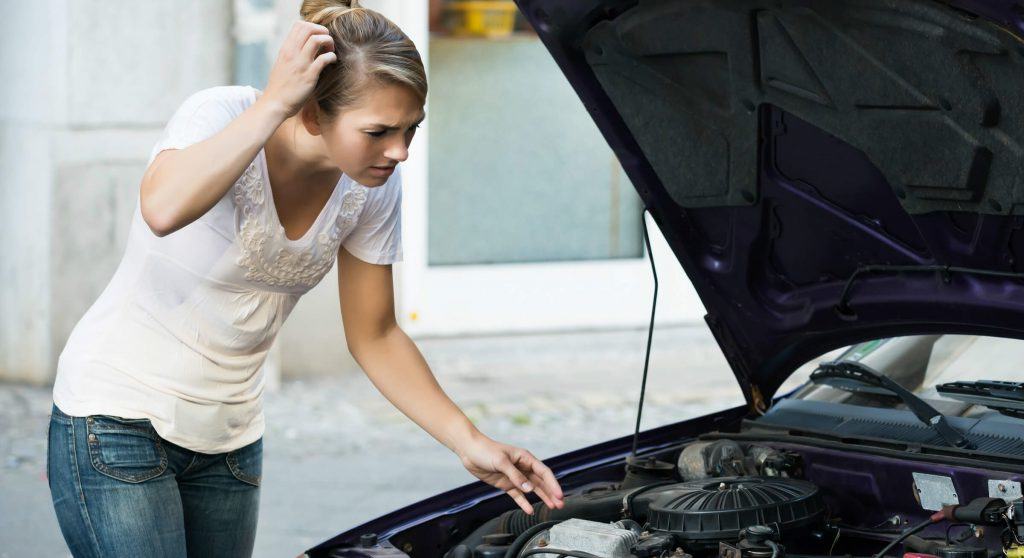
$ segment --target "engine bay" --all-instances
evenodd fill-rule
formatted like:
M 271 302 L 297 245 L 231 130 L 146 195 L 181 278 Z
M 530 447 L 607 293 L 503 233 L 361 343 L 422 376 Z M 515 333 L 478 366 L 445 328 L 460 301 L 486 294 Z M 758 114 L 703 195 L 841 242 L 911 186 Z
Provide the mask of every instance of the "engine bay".
M 489 520 L 445 551 L 444 558 L 569 558 L 663 558 L 667 557 L 780 558 L 787 556 L 875 556 L 900 555 L 910 558 L 957 558 L 1024 557 L 1024 505 L 1020 493 L 1021 475 L 967 466 L 955 466 L 779 442 L 754 442 L 712 437 L 689 443 L 668 453 L 627 460 L 622 480 L 591 483 L 567 493 L 563 509 L 550 509 L 538 503 L 534 516 L 513 509 Z

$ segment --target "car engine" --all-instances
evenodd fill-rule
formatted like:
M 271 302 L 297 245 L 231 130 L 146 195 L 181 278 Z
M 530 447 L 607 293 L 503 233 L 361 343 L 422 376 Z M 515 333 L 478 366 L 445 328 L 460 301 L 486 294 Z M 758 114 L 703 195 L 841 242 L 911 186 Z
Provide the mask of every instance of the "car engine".
M 538 529 L 532 537 L 523 537 L 520 556 L 535 555 L 547 558 L 557 558 L 559 552 L 539 552 L 546 548 L 565 549 L 611 558 L 645 557 L 671 555 L 679 549 L 690 555 L 718 555 L 722 543 L 736 543 L 737 556 L 757 555 L 759 551 L 770 557 L 778 532 L 805 534 L 805 529 L 821 522 L 826 511 L 817 488 L 809 482 L 784 478 L 750 477 L 723 477 L 680 483 L 658 484 L 622 493 L 624 507 L 631 519 L 608 523 L 576 518 L 557 523 L 546 529 Z
M 907 520 L 898 517 L 874 530 L 847 525 L 828 504 L 820 486 L 803 477 L 803 460 L 800 453 L 725 439 L 693 442 L 679 450 L 675 464 L 653 458 L 630 458 L 623 481 L 589 484 L 567 496 L 563 509 L 549 509 L 541 505 L 533 516 L 514 509 L 490 520 L 450 549 L 444 558 L 667 558 L 671 557 L 770 558 L 848 555 L 872 556 L 886 542 L 896 539 L 911 558 L 988 558 L 1005 555 L 1023 558 L 1014 529 L 1024 538 L 1024 523 L 1014 528 L 1014 504 L 991 498 L 980 498 L 956 509 L 948 507 L 932 516 L 936 522 L 942 512 L 951 520 L 945 537 L 899 534 L 906 529 Z M 843 498 L 842 491 L 831 488 L 827 499 Z M 982 525 L 999 523 L 987 534 Z

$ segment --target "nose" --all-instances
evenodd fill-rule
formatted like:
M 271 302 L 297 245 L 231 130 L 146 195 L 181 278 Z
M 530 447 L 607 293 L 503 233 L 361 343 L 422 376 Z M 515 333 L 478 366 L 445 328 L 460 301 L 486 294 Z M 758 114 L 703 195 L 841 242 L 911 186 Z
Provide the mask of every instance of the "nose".
M 397 137 L 395 141 L 391 142 L 384 151 L 384 156 L 391 160 L 398 162 L 404 162 L 408 157 L 408 143 L 401 137 Z

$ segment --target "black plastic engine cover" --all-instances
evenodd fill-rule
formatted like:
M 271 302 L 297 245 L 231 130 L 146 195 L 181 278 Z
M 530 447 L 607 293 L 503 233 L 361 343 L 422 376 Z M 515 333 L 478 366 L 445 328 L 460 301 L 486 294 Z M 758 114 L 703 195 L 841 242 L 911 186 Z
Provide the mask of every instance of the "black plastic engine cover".
M 772 525 L 784 535 L 792 529 L 808 525 L 822 519 L 826 508 L 816 485 L 807 481 L 775 477 L 730 477 L 687 482 L 652 490 L 649 494 L 648 521 L 652 530 L 670 532 L 682 541 L 705 542 L 737 539 L 742 528 L 757 525 Z

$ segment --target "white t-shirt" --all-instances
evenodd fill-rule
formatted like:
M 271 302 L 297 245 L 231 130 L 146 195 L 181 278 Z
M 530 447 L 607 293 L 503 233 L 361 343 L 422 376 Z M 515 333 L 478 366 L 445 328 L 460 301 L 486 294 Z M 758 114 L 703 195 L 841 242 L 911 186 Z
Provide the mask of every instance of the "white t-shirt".
M 209 211 L 187 226 L 160 238 L 145 224 L 137 203 L 122 261 L 104 291 L 76 325 L 59 359 L 53 394 L 55 405 L 70 416 L 98 414 L 150 419 L 159 435 L 175 444 L 203 453 L 229 452 L 259 439 L 265 430 L 261 398 L 264 385 L 262 365 L 275 336 L 300 296 L 316 285 L 334 264 L 339 244 L 361 260 L 386 265 L 402 258 L 400 219 L 401 191 L 400 166 L 383 186 L 368 188 L 343 175 L 318 218 L 302 238 L 289 241 L 279 221 L 269 186 L 265 155 L 262 149 L 232 187 Z M 149 158 L 150 163 L 163 149 L 182 148 L 214 135 L 256 101 L 257 89 L 245 86 L 223 86 L 202 90 L 189 97 L 173 116 Z

